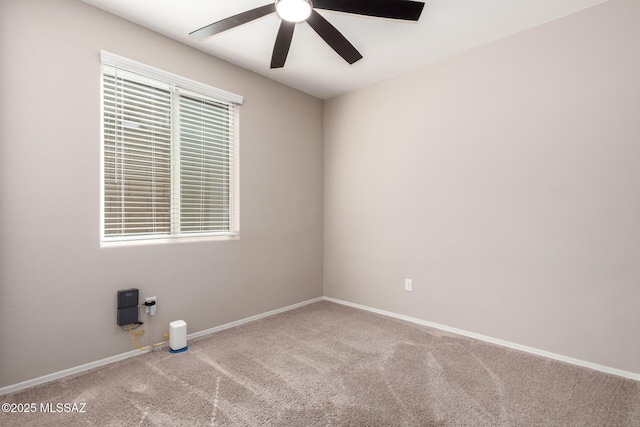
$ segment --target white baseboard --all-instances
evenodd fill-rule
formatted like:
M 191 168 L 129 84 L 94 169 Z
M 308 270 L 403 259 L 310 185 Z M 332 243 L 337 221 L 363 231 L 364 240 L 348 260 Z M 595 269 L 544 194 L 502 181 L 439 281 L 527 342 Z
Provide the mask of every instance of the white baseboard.
M 146 353 L 153 350 L 148 350 L 142 351 L 138 350 L 134 350 L 128 352 L 106 358 L 61 371 L 50 374 L 16 384 L 0 388 L 0 396 L 59 379 L 85 371 L 109 364 Z M 222 325 L 202 331 L 186 335 L 188 340 L 213 333 L 258 320 L 267 317 L 294 309 L 316 302 L 323 300 L 323 296 L 281 308 Z
M 379 314 L 422 325 L 468 337 L 509 348 L 575 365 L 638 381 L 640 381 L 640 374 L 622 370 L 558 354 L 535 348 L 522 345 L 499 339 L 443 325 L 395 313 L 325 296 L 324 300 Z
M 128 352 L 117 355 L 71 368 L 26 381 L 16 384 L 0 388 L 0 396 L 22 390 L 31 387 L 69 376 L 98 367 L 102 366 L 122 360 L 148 352 L 148 351 L 133 350 Z
M 307 305 L 316 302 L 324 300 L 383 315 L 438 329 L 513 349 L 584 367 L 630 379 L 640 382 L 640 374 L 630 372 L 581 360 L 518 344 L 447 326 L 399 314 L 329 297 L 319 297 L 288 306 L 194 333 L 187 335 L 188 339 L 196 338 L 248 323 Z M 0 395 L 4 395 L 62 378 L 149 352 L 150 350 L 142 351 L 135 350 L 106 358 L 16 384 L 0 388 Z
M 323 296 L 305 301 L 278 309 L 267 312 L 229 323 L 191 334 L 188 334 L 188 339 L 192 339 L 238 326 L 277 314 L 298 308 L 306 305 L 324 300 Z

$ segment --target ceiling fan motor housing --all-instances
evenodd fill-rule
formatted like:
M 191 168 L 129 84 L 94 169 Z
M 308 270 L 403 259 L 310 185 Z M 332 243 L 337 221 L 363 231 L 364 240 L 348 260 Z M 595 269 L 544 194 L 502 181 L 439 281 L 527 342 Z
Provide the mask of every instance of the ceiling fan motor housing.
M 274 5 L 279 16 L 283 19 L 290 22 L 301 22 L 305 20 L 310 16 L 313 6 L 310 0 L 276 0 Z

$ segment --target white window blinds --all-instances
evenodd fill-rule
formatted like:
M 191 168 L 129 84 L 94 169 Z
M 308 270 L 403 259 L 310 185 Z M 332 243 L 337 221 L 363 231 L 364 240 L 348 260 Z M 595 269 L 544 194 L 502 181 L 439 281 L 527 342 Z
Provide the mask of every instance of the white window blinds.
M 103 74 L 103 203 L 102 238 L 104 242 L 202 236 L 228 236 L 238 234 L 237 207 L 237 104 L 242 98 L 108 53 L 102 52 Z

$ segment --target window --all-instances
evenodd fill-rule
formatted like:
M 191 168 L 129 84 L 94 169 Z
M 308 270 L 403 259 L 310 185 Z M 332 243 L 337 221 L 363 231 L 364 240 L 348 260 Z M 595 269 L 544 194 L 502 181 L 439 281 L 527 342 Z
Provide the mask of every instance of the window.
M 237 111 L 242 97 L 217 89 L 102 51 L 102 154 L 102 241 L 106 242 L 193 237 L 234 236 L 238 235 L 237 152 Z

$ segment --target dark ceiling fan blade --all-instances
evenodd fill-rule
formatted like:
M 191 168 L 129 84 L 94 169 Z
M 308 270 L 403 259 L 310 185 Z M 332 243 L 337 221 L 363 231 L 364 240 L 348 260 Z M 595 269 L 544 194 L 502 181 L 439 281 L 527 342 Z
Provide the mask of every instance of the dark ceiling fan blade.
M 296 23 L 282 20 L 277 35 L 273 51 L 270 68 L 282 68 L 285 64 L 292 40 L 295 24 Z
M 330 47 L 336 51 L 342 58 L 350 64 L 352 64 L 362 58 L 362 56 L 356 49 L 336 28 L 317 12 L 313 9 L 312 13 L 306 21 Z
M 188 34 L 200 39 L 225 31 L 275 12 L 275 2 L 267 5 L 263 6 L 237 14 L 208 25 L 192 32 Z
M 356 14 L 376 17 L 417 21 L 420 17 L 424 6 L 423 2 L 412 1 L 408 0 L 313 0 L 313 8 L 322 9 Z

